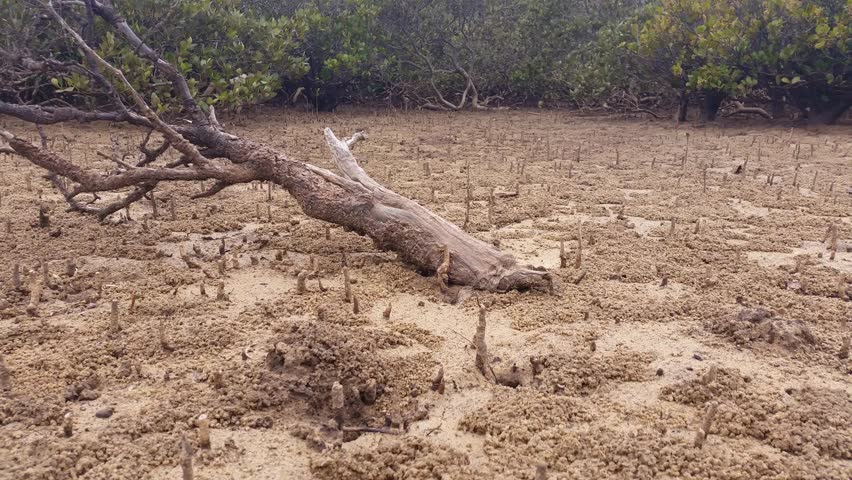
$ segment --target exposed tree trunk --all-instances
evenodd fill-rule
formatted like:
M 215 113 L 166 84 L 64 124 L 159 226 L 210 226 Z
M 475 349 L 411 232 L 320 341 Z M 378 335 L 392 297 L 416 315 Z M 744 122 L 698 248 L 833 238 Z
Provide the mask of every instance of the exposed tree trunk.
M 711 122 L 716 120 L 720 106 L 726 95 L 722 92 L 714 90 L 709 90 L 704 92 L 700 117 L 701 121 Z
M 689 95 L 687 91 L 683 90 L 679 96 L 679 104 L 677 118 L 677 122 L 686 122 L 688 117 Z

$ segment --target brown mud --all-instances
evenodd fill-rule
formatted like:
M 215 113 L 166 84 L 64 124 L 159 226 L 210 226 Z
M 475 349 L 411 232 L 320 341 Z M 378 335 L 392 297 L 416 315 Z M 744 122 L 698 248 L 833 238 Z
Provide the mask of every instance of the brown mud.
M 552 270 L 557 293 L 460 294 L 456 305 L 448 302 L 433 279 L 422 277 L 360 236 L 306 217 L 284 191 L 263 185 L 234 186 L 209 199 L 188 200 L 203 187 L 196 183 L 161 185 L 156 192 L 158 218 L 147 199 L 103 223 L 68 211 L 39 170 L 22 159 L 0 154 L 0 479 L 53 479 L 178 478 L 181 474 L 181 437 L 191 443 L 195 479 L 266 478 L 370 479 L 487 478 L 852 478 L 852 371 L 848 344 L 852 331 L 852 142 L 847 127 L 802 129 L 739 121 L 703 128 L 624 118 L 584 118 L 558 112 L 440 113 L 391 114 L 363 111 L 330 115 L 265 112 L 229 130 L 282 149 L 293 157 L 332 169 L 321 127 L 329 126 L 342 136 L 364 128 L 371 136 L 354 151 L 373 178 L 462 226 L 469 178 L 472 198 L 467 230 L 530 263 Z M 55 149 L 92 168 L 111 169 L 116 165 L 96 155 L 131 152 L 145 133 L 132 128 L 95 124 L 45 128 Z M 486 307 L 489 368 L 502 384 L 493 384 L 475 367 L 476 299 Z M 695 440 L 711 404 L 715 413 L 701 442 Z M 6 128 L 38 139 L 33 128 L 12 122 Z M 343 260 L 348 264 L 350 302 L 345 299 Z M 210 448 L 203 446 L 203 414 L 209 423 Z M 49 226 L 39 227 L 39 207 L 48 209 Z M 298 294 L 299 272 L 304 272 L 305 291 Z M 21 285 L 12 283 L 16 264 Z

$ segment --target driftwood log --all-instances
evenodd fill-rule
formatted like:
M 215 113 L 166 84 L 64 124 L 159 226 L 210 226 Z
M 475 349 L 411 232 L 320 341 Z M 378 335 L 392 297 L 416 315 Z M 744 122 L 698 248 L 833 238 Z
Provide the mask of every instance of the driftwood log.
M 367 138 L 362 132 L 341 140 L 329 129 L 325 129 L 325 138 L 340 174 L 294 159 L 268 146 L 226 132 L 217 120 L 213 108 L 202 109 L 191 93 L 186 79 L 176 68 L 148 46 L 110 4 L 97 0 L 86 0 L 85 6 L 102 19 L 144 59 L 152 63 L 171 84 L 189 121 L 171 125 L 156 114 L 120 71 L 104 59 L 66 22 L 49 1 L 42 3 L 46 13 L 58 22 L 84 53 L 87 61 L 86 73 L 112 98 L 113 110 L 85 111 L 72 106 L 53 107 L 0 102 L 0 113 L 39 125 L 73 121 L 83 122 L 98 121 L 124 122 L 159 133 L 165 141 L 160 147 L 148 148 L 150 134 L 140 146 L 141 157 L 135 164 L 116 159 L 117 169 L 109 174 L 83 168 L 48 148 L 46 142 L 36 145 L 4 129 L 0 133 L 11 151 L 47 171 L 47 177 L 62 194 L 72 210 L 96 215 L 102 220 L 133 203 L 148 198 L 160 182 L 214 180 L 212 186 L 194 198 L 211 196 L 230 186 L 255 181 L 268 181 L 279 185 L 290 193 L 308 216 L 345 227 L 374 240 L 379 249 L 395 251 L 402 260 L 429 276 L 443 266 L 448 283 L 501 292 L 516 289 L 550 289 L 551 275 L 543 269 L 519 265 L 516 259 L 477 239 L 419 204 L 380 185 L 361 167 L 351 151 L 356 143 Z M 105 191 L 122 192 L 123 197 L 109 203 L 85 203 L 79 196 Z M 170 148 L 180 152 L 179 160 L 159 166 L 157 159 Z M 31 61 L 43 68 L 49 68 L 48 63 Z M 445 265 L 445 252 L 449 252 L 449 265 Z M 131 106 L 125 105 L 125 99 L 133 100 Z

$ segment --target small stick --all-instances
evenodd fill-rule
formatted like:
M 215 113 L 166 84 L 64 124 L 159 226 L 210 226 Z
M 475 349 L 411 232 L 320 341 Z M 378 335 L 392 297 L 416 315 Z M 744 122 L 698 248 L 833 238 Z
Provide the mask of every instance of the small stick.
M 344 287 L 344 301 L 348 303 L 352 301 L 351 282 L 348 267 L 343 267 Z
M 211 446 L 210 441 L 209 420 L 207 414 L 202 414 L 197 418 L 198 434 L 199 447 L 206 449 L 210 449 Z
M 565 251 L 564 245 L 564 241 L 560 239 L 560 245 L 559 243 L 560 251 L 559 255 L 560 261 L 560 268 L 566 268 L 567 266 L 567 257 Z
M 432 377 L 431 384 L 431 389 L 442 394 L 444 393 L 445 386 L 444 377 L 444 369 L 443 365 L 439 363 L 435 370 Z
M 708 404 L 701 426 L 696 433 L 694 444 L 695 448 L 702 448 L 707 437 L 718 408 L 718 402 L 713 401 Z
M 352 295 L 353 313 L 357 316 L 360 312 L 360 307 L 357 295 Z
M 306 293 L 306 280 L 308 276 L 308 272 L 302 269 L 297 276 L 297 286 L 296 293 L 300 295 Z
M 40 261 L 40 266 L 42 273 L 42 282 L 44 286 L 49 288 L 50 284 L 50 277 L 49 272 L 48 263 L 43 260 Z
M 11 391 L 11 375 L 8 369 L 5 364 L 4 357 L 0 353 L 0 392 L 7 392 Z
M 22 285 L 20 273 L 20 265 L 17 261 L 13 264 L 12 277 L 12 283 L 15 290 L 22 291 Z
M 67 412 L 63 417 L 63 433 L 64 437 L 69 438 L 73 435 L 73 416 L 71 412 Z
M 76 262 L 74 258 L 69 258 L 66 262 L 66 276 L 70 278 L 74 277 L 77 271 L 77 267 Z
M 582 262 L 582 224 L 580 220 L 578 220 L 578 231 L 577 238 L 578 246 L 574 264 L 574 269 L 580 269 Z
M 158 326 L 158 339 L 162 349 L 168 352 L 175 350 L 168 340 L 166 333 L 166 325 L 165 320 L 161 319 Z
M 50 223 L 49 212 L 47 206 L 42 202 L 39 207 L 38 222 L 40 228 L 50 228 Z
M 470 213 L 470 198 L 469 193 L 470 191 L 468 189 L 468 195 L 465 200 L 465 212 L 464 221 L 462 229 L 466 230 L 468 229 Z
M 119 318 L 118 301 L 113 299 L 111 302 L 110 327 L 111 331 L 116 332 L 120 330 Z
M 391 314 L 392 310 L 392 306 L 391 304 L 387 304 L 389 305 L 384 309 L 383 314 L 383 318 L 387 320 L 390 319 Z
M 343 427 L 344 418 L 343 418 L 345 402 L 345 396 L 343 386 L 338 382 L 334 382 L 331 388 L 331 408 L 334 414 L 334 418 L 339 429 Z
M 129 307 L 128 312 L 132 314 L 135 310 L 136 302 L 137 298 L 137 294 L 135 291 L 131 293 L 131 298 Z
M 490 365 L 491 360 L 485 340 L 486 328 L 486 310 L 484 306 L 479 303 L 479 299 L 477 298 L 479 310 L 479 317 L 476 331 L 473 340 L 473 344 L 476 350 L 475 366 L 487 380 L 493 382 L 497 379 Z
M 846 274 L 841 274 L 838 280 L 838 287 L 837 285 L 838 293 L 838 297 L 843 300 L 848 300 L 848 297 L 846 285 Z
M 217 285 L 217 295 L 216 299 L 219 301 L 227 301 L 228 299 L 226 294 L 225 293 L 225 284 L 223 280 L 219 280 L 218 284 Z
M 33 316 L 37 315 L 38 305 L 40 301 L 44 285 L 43 282 L 38 281 L 35 275 L 32 275 L 31 280 L 30 289 L 30 293 L 29 302 L 26 308 L 26 312 L 30 315 Z
M 194 476 L 193 469 L 193 451 L 192 447 L 184 435 L 181 435 L 181 440 L 180 444 L 181 450 L 181 458 L 182 480 L 193 480 Z
M 836 229 L 832 239 L 831 248 L 831 253 L 829 258 L 832 262 L 835 258 L 837 251 L 838 240 L 837 236 L 837 232 Z
M 388 434 L 395 435 L 400 435 L 404 432 L 400 429 L 381 427 L 353 426 L 343 426 L 340 430 L 344 432 L 372 433 Z
M 718 369 L 714 364 L 704 375 L 701 380 L 701 384 L 708 385 L 716 381 L 718 374 Z

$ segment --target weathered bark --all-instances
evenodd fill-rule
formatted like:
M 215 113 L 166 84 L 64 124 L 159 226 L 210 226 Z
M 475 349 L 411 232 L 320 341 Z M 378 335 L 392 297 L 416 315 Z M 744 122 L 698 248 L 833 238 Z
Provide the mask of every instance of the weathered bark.
M 416 266 L 426 273 L 433 273 L 441 261 L 442 249 L 447 248 L 450 253 L 450 267 L 448 272 L 450 283 L 469 285 L 482 290 L 505 291 L 510 289 L 549 288 L 550 277 L 546 270 L 520 266 L 512 256 L 502 253 L 489 244 L 472 237 L 453 224 L 443 219 L 419 204 L 380 185 L 362 169 L 351 152 L 347 143 L 336 138 L 330 129 L 326 129 L 325 134 L 337 166 L 346 178 L 357 183 L 369 195 L 366 203 L 357 202 L 353 212 L 357 217 L 335 218 L 334 223 L 344 224 L 371 237 L 381 248 L 396 251 L 403 260 Z M 313 212 L 317 218 L 328 213 L 318 208 Z M 337 216 L 342 212 L 334 211 Z

